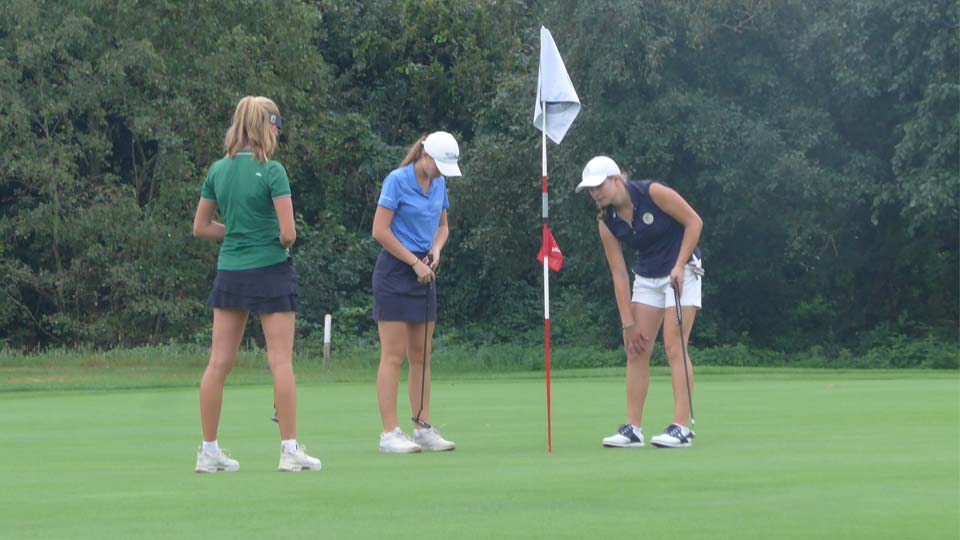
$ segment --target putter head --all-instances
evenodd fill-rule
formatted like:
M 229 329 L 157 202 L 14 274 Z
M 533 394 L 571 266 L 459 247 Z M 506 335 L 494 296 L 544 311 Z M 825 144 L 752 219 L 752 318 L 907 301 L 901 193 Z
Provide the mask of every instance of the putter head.
M 418 417 L 420 416 L 416 417 L 413 417 L 411 420 L 416 424 L 420 426 L 425 429 L 431 429 L 432 427 L 430 424 L 423 420 Z

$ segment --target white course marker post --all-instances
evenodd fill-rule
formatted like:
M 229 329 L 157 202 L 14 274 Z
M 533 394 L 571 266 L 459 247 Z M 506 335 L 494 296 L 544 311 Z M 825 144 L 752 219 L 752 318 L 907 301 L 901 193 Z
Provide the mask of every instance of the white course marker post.
M 332 318 L 331 314 L 326 314 L 324 318 L 324 335 L 323 340 L 324 344 L 323 349 L 323 368 L 329 370 L 331 343 L 331 334 Z

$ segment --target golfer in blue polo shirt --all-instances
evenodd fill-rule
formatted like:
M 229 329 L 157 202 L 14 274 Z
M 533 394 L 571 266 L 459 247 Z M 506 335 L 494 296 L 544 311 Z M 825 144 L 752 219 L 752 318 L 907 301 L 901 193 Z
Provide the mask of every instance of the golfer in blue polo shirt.
M 374 308 L 372 317 L 377 321 L 381 347 L 380 362 L 377 375 L 377 393 L 383 427 L 378 450 L 384 453 L 403 453 L 453 450 L 456 444 L 445 439 L 428 423 L 430 410 L 429 373 L 431 342 L 436 320 L 435 272 L 441 263 L 441 252 L 448 238 L 446 176 L 460 176 L 458 144 L 451 134 L 439 130 L 419 139 L 412 145 L 398 168 L 390 173 L 384 180 L 373 223 L 372 235 L 383 247 L 373 273 Z M 399 425 L 397 407 L 399 375 L 405 353 L 408 360 L 408 395 L 416 422 L 412 440 Z

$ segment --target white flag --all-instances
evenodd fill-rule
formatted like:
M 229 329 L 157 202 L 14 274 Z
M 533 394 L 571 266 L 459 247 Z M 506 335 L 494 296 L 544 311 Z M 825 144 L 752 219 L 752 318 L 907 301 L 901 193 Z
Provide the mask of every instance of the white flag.
M 540 35 L 541 39 L 540 62 L 538 77 L 537 97 L 533 125 L 543 131 L 544 112 L 541 107 L 541 101 L 545 105 L 548 118 L 546 134 L 550 139 L 559 144 L 580 111 L 580 102 L 555 43 L 548 29 L 541 27 Z

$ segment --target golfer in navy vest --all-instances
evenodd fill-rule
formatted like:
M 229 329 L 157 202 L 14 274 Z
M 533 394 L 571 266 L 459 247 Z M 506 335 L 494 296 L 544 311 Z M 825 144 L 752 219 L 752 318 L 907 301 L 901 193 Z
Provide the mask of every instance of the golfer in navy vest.
M 430 403 L 429 376 L 431 342 L 436 320 L 436 301 L 435 274 L 441 263 L 441 252 L 449 236 L 447 216 L 448 200 L 444 176 L 460 176 L 458 144 L 451 134 L 439 130 L 419 139 L 412 145 L 398 168 L 390 173 L 384 181 L 374 218 L 372 235 L 383 247 L 373 273 L 374 308 L 373 317 L 378 323 L 381 353 L 377 377 L 377 394 L 383 426 L 378 451 L 385 453 L 401 453 L 454 450 L 456 444 L 443 438 L 437 430 L 429 426 Z M 405 354 L 408 362 L 408 394 L 412 411 L 417 415 L 412 440 L 399 425 L 397 407 L 400 368 Z
M 697 311 L 701 308 L 702 268 L 698 246 L 703 221 L 693 208 L 675 191 L 662 182 L 650 180 L 630 181 L 611 158 L 598 155 L 587 163 L 576 191 L 587 189 L 599 209 L 598 222 L 599 234 L 612 275 L 616 301 L 620 316 L 626 353 L 627 422 L 613 435 L 603 439 L 603 447 L 643 447 L 642 416 L 649 383 L 649 362 L 655 338 L 662 324 L 664 345 L 669 362 L 674 400 L 673 420 L 663 433 L 651 439 L 653 446 L 673 448 L 690 447 L 695 434 L 687 426 L 691 414 L 687 380 L 689 375 L 689 390 L 693 388 L 692 369 L 686 370 L 684 353 Z M 621 245 L 622 241 L 634 252 L 633 271 L 635 275 L 632 292 Z M 666 314 L 676 309 L 674 286 L 679 290 L 683 325 L 681 337 L 679 320 Z

